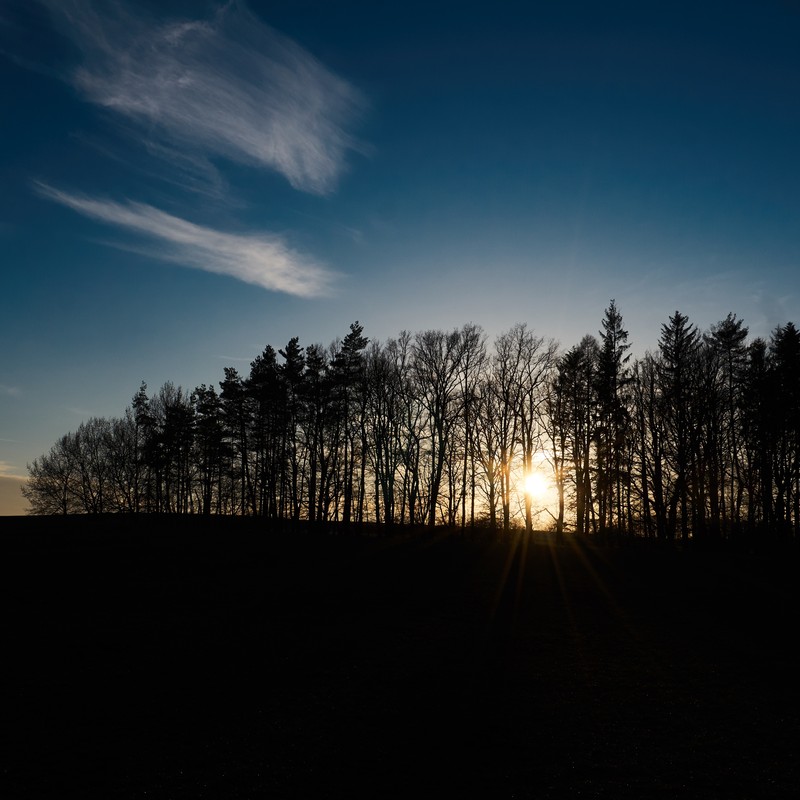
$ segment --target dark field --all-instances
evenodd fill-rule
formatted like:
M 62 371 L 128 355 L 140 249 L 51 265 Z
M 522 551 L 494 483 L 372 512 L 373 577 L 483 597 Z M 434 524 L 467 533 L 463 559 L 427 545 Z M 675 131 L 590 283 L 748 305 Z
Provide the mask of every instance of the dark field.
M 798 560 L 795 553 L 696 552 L 662 548 L 556 545 L 541 534 L 515 544 L 430 533 L 382 538 L 312 533 L 305 529 L 278 534 L 246 520 L 144 522 L 1 520 L 3 591 L 3 797 L 213 798 L 286 797 L 618 797 L 742 798 L 795 796 L 799 783 Z

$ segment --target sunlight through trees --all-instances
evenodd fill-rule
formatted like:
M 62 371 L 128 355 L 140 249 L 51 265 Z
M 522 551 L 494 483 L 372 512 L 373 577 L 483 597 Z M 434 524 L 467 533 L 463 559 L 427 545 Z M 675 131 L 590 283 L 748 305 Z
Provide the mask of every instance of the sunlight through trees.
M 481 526 L 503 530 L 544 528 L 588 534 L 678 538 L 722 537 L 758 531 L 794 537 L 800 521 L 800 333 L 792 322 L 774 329 L 769 341 L 747 340 L 748 330 L 732 313 L 704 334 L 677 310 L 663 325 L 657 348 L 632 362 L 622 316 L 612 299 L 597 334 L 564 351 L 519 323 L 488 345 L 482 328 L 472 323 L 451 331 L 403 332 L 383 343 L 369 340 L 359 322 L 327 348 L 293 338 L 279 351 L 269 345 L 252 361 L 246 377 L 227 367 L 217 389 L 204 384 L 189 392 L 168 382 L 151 395 L 143 383 L 120 419 L 90 418 L 31 464 L 25 492 L 34 514 L 137 512 L 256 515 L 276 519 L 322 522 Z

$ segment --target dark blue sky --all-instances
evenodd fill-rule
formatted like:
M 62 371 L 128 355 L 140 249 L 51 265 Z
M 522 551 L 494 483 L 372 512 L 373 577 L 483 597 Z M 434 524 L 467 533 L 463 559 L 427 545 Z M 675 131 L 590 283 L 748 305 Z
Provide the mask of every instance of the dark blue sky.
M 187 387 L 219 381 L 227 364 L 244 370 L 267 343 L 280 347 L 291 337 L 327 344 L 358 318 L 371 338 L 477 322 L 493 337 L 519 321 L 568 347 L 598 329 L 605 306 L 615 297 L 637 353 L 656 347 L 661 323 L 678 308 L 703 329 L 734 311 L 758 336 L 789 320 L 800 322 L 800 5 L 796 2 L 725 3 L 398 3 L 350 2 L 150 3 L 14 0 L 0 8 L 0 86 L 2 90 L 0 229 L 3 275 L 0 314 L 0 474 L 24 475 L 25 464 L 90 415 L 120 415 L 142 379 L 154 390 L 168 378 Z

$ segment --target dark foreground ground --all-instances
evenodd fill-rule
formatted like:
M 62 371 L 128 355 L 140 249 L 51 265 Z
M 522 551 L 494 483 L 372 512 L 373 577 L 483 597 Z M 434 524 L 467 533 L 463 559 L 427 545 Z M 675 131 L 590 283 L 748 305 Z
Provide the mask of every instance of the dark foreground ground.
M 212 798 L 289 797 L 609 797 L 742 798 L 794 796 L 799 785 L 798 559 L 792 554 L 684 552 L 640 547 L 597 548 L 516 538 L 512 543 L 431 534 L 385 538 L 271 532 L 241 520 L 139 525 L 126 522 L 0 521 L 2 549 L 3 784 L 2 797 Z

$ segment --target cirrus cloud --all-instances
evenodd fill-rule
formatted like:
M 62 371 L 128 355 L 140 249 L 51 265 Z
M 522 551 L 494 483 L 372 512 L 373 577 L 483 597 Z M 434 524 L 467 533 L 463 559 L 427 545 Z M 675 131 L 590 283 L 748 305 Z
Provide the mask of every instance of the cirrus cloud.
M 294 188 L 318 195 L 332 191 L 345 165 L 345 154 L 359 145 L 347 130 L 365 105 L 361 94 L 346 81 L 335 75 L 299 45 L 262 22 L 240 2 L 228 2 L 207 20 L 154 21 L 144 17 L 138 9 L 123 2 L 102 3 L 102 15 L 90 0 L 43 0 L 66 35 L 79 47 L 84 60 L 70 75 L 71 83 L 90 101 L 140 124 L 165 152 L 177 158 L 201 161 L 220 157 L 280 172 Z
M 328 292 L 335 274 L 309 257 L 291 248 L 281 236 L 273 234 L 234 234 L 196 224 L 143 203 L 129 201 L 124 203 L 65 192 L 40 182 L 34 185 L 40 194 L 89 218 L 118 227 L 158 243 L 158 247 L 148 251 L 153 257 L 210 272 L 229 276 L 263 288 L 304 297 L 320 296 Z

